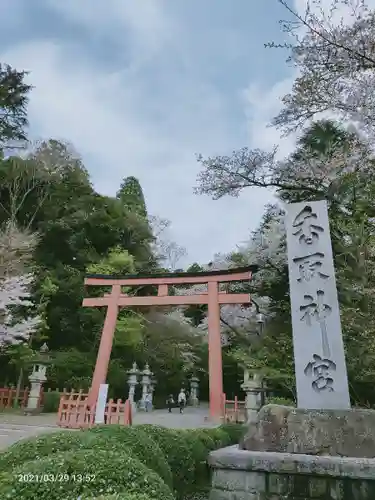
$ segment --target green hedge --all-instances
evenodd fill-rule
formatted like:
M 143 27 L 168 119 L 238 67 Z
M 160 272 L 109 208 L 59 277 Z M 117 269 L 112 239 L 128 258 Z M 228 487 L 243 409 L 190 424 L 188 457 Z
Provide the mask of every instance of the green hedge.
M 278 397 L 270 397 L 266 399 L 266 404 L 272 404 L 276 405 L 287 406 L 296 407 L 296 404 L 294 400 L 290 398 Z
M 97 426 L 85 432 L 91 436 L 95 435 L 96 443 L 105 447 L 110 443 L 111 446 L 120 447 L 126 446 L 132 453 L 137 458 L 149 468 L 159 474 L 168 486 L 172 486 L 173 482 L 171 469 L 163 451 L 155 440 L 146 432 L 145 432 L 138 426 L 106 425 Z
M 221 427 L 216 427 L 218 428 L 214 428 L 202 429 L 202 432 L 206 433 L 214 442 L 215 446 L 215 448 L 219 448 L 228 446 L 232 444 L 235 444 L 232 440 L 227 431 L 226 431 Z
M 42 435 L 38 437 L 22 440 L 14 444 L 0 454 L 0 470 L 5 470 L 12 471 L 14 468 L 23 463 L 40 457 L 44 457 L 52 453 L 66 451 L 82 447 L 86 448 L 91 446 L 90 436 L 86 436 L 85 441 L 83 437 L 85 431 L 59 431 L 54 433 Z M 83 447 L 83 439 L 85 442 Z
M 210 450 L 230 445 L 234 443 L 227 431 L 220 427 L 216 428 L 185 430 L 174 430 L 148 424 L 138 426 L 149 434 L 159 445 L 164 453 L 172 471 L 173 477 L 173 486 L 178 498 L 182 497 L 193 490 L 199 490 L 203 487 L 206 487 L 210 477 L 207 465 L 207 456 Z
M 207 452 L 214 450 L 216 447 L 215 442 L 211 436 L 203 429 L 197 428 L 199 429 L 192 429 L 184 431 L 184 432 L 188 433 L 189 436 L 196 437 L 199 439 L 205 448 Z
M 108 426 L 99 426 L 83 431 L 61 431 L 16 443 L 0 455 L 0 471 L 6 471 L 0 475 L 0 499 L 13 498 L 43 500 L 47 498 L 53 500 L 62 498 L 76 500 L 80 494 L 83 499 L 105 498 L 112 500 L 153 500 L 157 498 L 168 500 L 173 499 L 172 490 L 178 499 L 191 497 L 206 490 L 210 484 L 210 473 L 206 461 L 208 453 L 214 449 L 237 443 L 247 428 L 234 424 L 213 428 L 186 430 L 175 430 L 153 425 L 146 425 L 126 427 L 114 425 Z M 96 483 L 53 483 L 19 482 L 17 474 L 51 474 L 64 472 L 68 474 L 96 474 Z M 11 496 L 5 496 L 12 491 Z
M 196 464 L 199 461 L 200 457 L 194 455 L 196 441 L 192 442 L 183 432 L 177 430 L 169 429 L 159 426 L 155 426 L 148 424 L 138 426 L 150 436 L 160 447 L 164 453 L 172 472 L 173 478 L 173 486 L 178 497 L 182 496 L 186 491 L 190 491 L 195 480 Z
M 2 477 L 2 481 L 0 485 L 0 499 L 15 498 L 25 500 L 76 500 L 80 495 L 84 498 L 106 494 L 121 493 L 144 493 L 152 500 L 175 500 L 171 491 L 158 474 L 149 469 L 131 454 L 128 450 L 116 451 L 93 449 L 81 449 L 67 452 L 55 453 L 42 458 L 27 462 Z M 59 481 L 50 482 L 46 480 L 24 482 L 19 479 L 24 475 L 47 478 L 56 474 L 67 474 L 73 478 L 69 482 Z M 80 475 L 88 479 L 83 481 L 76 479 Z M 75 474 L 75 479 L 71 476 Z
M 125 448 L 149 468 L 159 474 L 168 486 L 172 486 L 172 475 L 167 461 L 162 451 L 156 443 L 145 433 L 135 427 L 111 425 L 111 426 L 99 426 L 90 430 L 70 432 L 62 431 L 23 441 L 16 443 L 5 452 L 0 455 L 0 470 L 6 470 L 11 471 L 15 467 L 29 460 L 33 460 L 37 457 L 44 457 L 57 452 L 70 451 L 83 449 L 120 451 Z
M 140 494 L 122 493 L 120 494 L 108 495 L 96 497 L 91 497 L 87 500 L 150 500 L 150 497 L 147 495 L 139 493 Z
M 228 434 L 231 441 L 230 444 L 238 444 L 247 431 L 249 427 L 245 424 L 238 424 L 232 423 L 234 424 L 224 424 L 219 427 L 222 430 L 227 434 Z
M 190 430 L 181 430 L 177 431 L 178 435 L 188 443 L 192 453 L 193 464 L 194 472 L 194 478 L 190 486 L 198 486 L 202 484 L 205 485 L 209 479 L 208 469 L 207 462 L 207 456 L 209 452 L 212 448 L 206 446 L 206 442 L 205 441 L 200 433 L 193 432 Z
M 49 392 L 45 392 L 43 396 L 43 412 L 46 413 L 56 413 L 58 412 L 61 395 L 59 391 L 51 391 Z

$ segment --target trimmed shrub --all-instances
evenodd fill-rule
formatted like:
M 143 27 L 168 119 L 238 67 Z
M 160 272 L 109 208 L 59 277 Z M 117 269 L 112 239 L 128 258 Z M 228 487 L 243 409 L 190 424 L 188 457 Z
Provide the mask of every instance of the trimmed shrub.
M 213 450 L 217 448 L 215 442 L 210 435 L 208 435 L 205 431 L 205 429 L 201 429 L 199 428 L 197 429 L 192 429 L 186 432 L 189 432 L 189 435 L 197 436 L 198 438 L 202 443 L 205 447 L 207 451 L 208 452 Z
M 233 423 L 233 424 L 229 423 L 231 424 L 224 424 L 219 427 L 222 430 L 227 434 L 229 435 L 230 440 L 230 444 L 235 445 L 233 444 L 238 444 L 244 435 L 247 431 L 248 427 L 244 424 L 237 424 Z
M 150 500 L 150 498 L 148 495 L 142 494 L 120 493 L 118 494 L 101 496 L 97 497 L 91 497 L 86 500 Z
M 58 453 L 36 460 L 27 462 L 2 478 L 0 486 L 0 499 L 15 498 L 26 500 L 76 500 L 79 496 L 86 498 L 117 493 L 122 495 L 129 494 L 147 494 L 150 500 L 174 500 L 171 490 L 157 474 L 149 469 L 126 450 L 118 451 L 111 451 L 95 449 L 84 449 Z M 22 477 L 34 478 L 33 481 L 21 481 Z M 70 477 L 69 481 L 63 481 L 64 473 Z M 58 477 L 52 482 L 48 481 L 54 476 Z M 41 481 L 34 480 L 42 477 Z
M 15 467 L 27 461 L 47 456 L 53 453 L 85 449 L 94 450 L 120 451 L 125 449 L 149 468 L 159 474 L 168 486 L 172 486 L 172 474 L 167 461 L 160 447 L 143 431 L 136 427 L 113 425 L 109 426 L 99 426 L 89 430 L 69 432 L 64 431 L 26 440 L 15 444 L 0 455 L 0 470 L 6 470 L 10 471 Z
M 215 444 L 215 448 L 220 448 L 228 446 L 232 443 L 230 437 L 226 431 L 219 427 L 215 427 L 217 428 L 212 428 L 202 429 L 202 432 L 206 433 L 209 437 L 211 437 Z
M 168 500 L 172 497 L 155 488 L 151 491 L 146 487 L 138 487 L 138 480 L 129 464 L 129 460 L 133 458 L 134 463 L 141 463 L 144 481 L 158 473 L 162 486 L 166 487 L 169 495 L 174 490 L 178 499 L 205 499 L 210 485 L 210 470 L 207 464 L 208 453 L 215 449 L 237 443 L 244 432 L 245 426 L 233 424 L 224 425 L 216 428 L 206 428 L 186 430 L 177 430 L 148 424 L 139 426 L 101 425 L 88 430 L 78 431 L 61 431 L 18 442 L 0 454 L 0 483 L 0 499 L 15 498 L 44 500 L 44 498 L 74 500 L 81 494 L 82 500 L 98 498 L 112 500 L 153 500 L 157 498 Z M 40 484 L 19 482 L 17 474 L 29 474 L 44 475 L 48 480 L 48 474 L 96 474 L 97 485 L 82 482 L 78 486 L 65 483 L 43 481 L 44 487 Z M 124 457 L 124 465 L 119 467 L 119 456 Z M 49 496 L 45 492 L 52 490 L 58 490 Z M 105 479 L 107 474 L 109 478 L 107 486 Z
M 58 412 L 61 395 L 59 391 L 51 391 L 49 392 L 45 392 L 43 396 L 43 412 L 46 413 L 56 413 Z
M 182 436 L 188 441 L 191 448 L 194 461 L 195 465 L 195 483 L 202 482 L 206 483 L 207 479 L 207 473 L 208 469 L 207 464 L 207 457 L 210 450 L 205 444 L 198 433 L 193 430 L 177 430 L 176 432 Z
M 140 426 L 148 435 L 157 442 L 163 451 L 171 469 L 173 477 L 173 487 L 178 497 L 182 498 L 185 493 L 191 490 L 196 480 L 196 465 L 202 456 L 195 456 L 196 450 L 196 445 L 197 441 L 190 439 L 188 432 L 164 428 L 164 427 L 146 424 Z
M 295 407 L 296 405 L 295 401 L 294 400 L 290 398 L 278 397 L 270 397 L 266 399 L 266 404 L 271 404 L 284 406 L 288 406 Z
M 149 468 L 159 474 L 166 484 L 171 487 L 173 483 L 171 469 L 163 451 L 157 442 L 146 432 L 139 426 L 105 425 L 101 425 L 84 432 L 93 436 L 97 436 L 93 446 L 100 446 L 105 449 L 110 445 L 111 448 L 123 448 L 124 446 L 131 451 L 132 455 L 137 458 Z
M 0 453 L 0 470 L 7 471 L 11 471 L 22 463 L 44 457 L 52 453 L 67 451 L 73 449 L 86 448 L 91 446 L 90 436 L 85 436 L 85 431 L 59 431 L 57 432 L 43 435 L 19 441 Z

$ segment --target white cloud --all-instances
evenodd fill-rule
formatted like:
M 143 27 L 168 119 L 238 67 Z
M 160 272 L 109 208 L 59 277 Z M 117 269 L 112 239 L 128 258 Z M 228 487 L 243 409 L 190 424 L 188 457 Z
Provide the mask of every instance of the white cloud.
M 68 38 L 57 41 L 37 38 L 12 47 L 1 54 L 1 59 L 17 67 L 30 70 L 30 80 L 34 87 L 30 103 L 31 132 L 39 137 L 58 137 L 70 140 L 82 155 L 98 190 L 106 194 L 114 194 L 123 176 L 136 175 L 141 180 L 150 212 L 172 220 L 172 237 L 190 252 L 186 261 L 210 261 L 215 252 L 227 252 L 246 239 L 260 220 L 265 202 L 273 200 L 270 193 L 255 189 L 244 193 L 239 199 L 224 199 L 214 202 L 206 198 L 195 196 L 192 192 L 199 166 L 195 160 L 195 153 L 211 154 L 224 153 L 244 144 L 240 136 L 242 124 L 238 122 L 234 128 L 228 117 L 228 110 L 239 95 L 224 95 L 220 88 L 194 71 L 194 62 L 200 55 L 193 51 L 186 36 L 194 37 L 194 28 L 183 26 L 183 20 L 175 18 L 166 0 L 148 0 L 140 7 L 136 1 L 110 0 L 104 3 L 92 0 L 45 0 L 45 5 L 68 23 L 79 28 L 83 44 L 99 40 L 104 46 L 124 54 L 123 62 L 116 64 L 111 71 L 98 60 L 91 60 Z M 280 108 L 280 98 L 290 87 L 292 80 L 282 81 L 265 91 L 255 82 L 243 94 L 251 146 L 265 148 L 280 143 L 280 154 L 285 155 L 292 146 L 292 138 L 281 142 L 277 131 L 265 127 Z M 160 66 L 154 91 L 146 73 L 152 63 Z M 171 71 L 167 64 L 171 54 L 180 56 L 181 65 Z M 244 47 L 238 50 L 245 57 Z
M 250 138 L 250 142 L 260 149 L 271 150 L 274 146 L 278 146 L 278 157 L 283 158 L 290 153 L 293 148 L 295 141 L 295 136 L 290 136 L 283 138 L 278 130 L 269 126 L 272 119 L 280 110 L 282 106 L 281 98 L 290 90 L 295 78 L 288 78 L 277 83 L 270 89 L 262 89 L 260 85 L 256 83 L 252 83 L 244 92 L 245 108 L 248 121 L 248 127 Z
M 170 89 L 171 102 L 155 103 L 150 95 L 145 106 L 145 97 L 138 87 L 141 82 L 125 68 L 115 73 L 102 72 L 81 58 L 72 58 L 72 46 L 42 41 L 16 46 L 1 55 L 1 59 L 17 67 L 30 70 L 30 81 L 34 86 L 29 107 L 31 131 L 41 137 L 56 137 L 69 139 L 81 153 L 99 191 L 108 194 L 114 194 L 123 176 L 136 175 L 141 179 L 150 212 L 171 219 L 174 239 L 189 250 L 187 261 L 209 261 L 216 251 L 231 251 L 236 244 L 246 239 L 261 215 L 263 206 L 269 196 L 262 192 L 248 193 L 239 200 L 226 199 L 215 202 L 191 194 L 199 167 L 195 160 L 195 152 L 212 153 L 219 152 L 223 144 L 231 144 L 231 135 L 221 97 L 214 88 L 197 80 L 178 82 L 180 87 Z M 149 112 L 154 107 L 165 106 L 165 115 L 159 123 Z
M 128 49 L 131 41 L 131 57 L 134 63 L 134 57 L 139 62 L 145 58 L 149 58 L 173 41 L 177 34 L 176 21 L 169 18 L 167 9 L 164 9 L 164 0 L 152 0 L 142 3 L 142 9 L 136 1 L 110 0 L 104 2 L 94 2 L 90 0 L 66 0 L 62 2 L 58 0 L 46 0 L 46 4 L 51 10 L 59 13 L 68 21 L 76 24 L 86 31 L 88 37 L 100 35 L 113 40 L 116 45 L 126 45 Z

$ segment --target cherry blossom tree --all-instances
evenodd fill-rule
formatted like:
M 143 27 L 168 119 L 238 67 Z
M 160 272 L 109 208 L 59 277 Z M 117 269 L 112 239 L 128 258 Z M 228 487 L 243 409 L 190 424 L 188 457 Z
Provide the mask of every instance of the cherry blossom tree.
M 37 316 L 29 316 L 24 319 L 18 319 L 13 310 L 20 307 L 27 308 L 34 305 L 29 299 L 30 298 L 29 289 L 33 280 L 33 276 L 29 274 L 22 276 L 15 276 L 4 279 L 1 284 L 0 289 L 0 313 L 1 317 L 0 330 L 0 347 L 12 344 L 28 342 L 32 333 L 38 325 L 41 319 Z
M 253 335 L 258 333 L 258 326 L 256 322 L 256 309 L 251 305 L 233 305 L 227 304 L 220 307 L 222 344 L 226 345 L 237 339 L 247 339 Z M 201 266 L 203 270 L 212 271 L 225 270 L 239 266 L 232 258 L 231 254 L 225 254 L 219 253 L 214 255 L 213 260 L 207 264 Z M 175 292 L 178 295 L 191 295 L 207 293 L 207 284 L 198 284 L 184 287 L 176 287 Z M 197 328 L 204 340 L 207 341 L 208 324 L 207 313 L 206 313 Z M 229 289 L 227 284 L 223 283 L 220 286 L 223 291 L 243 291 L 243 285 L 231 284 Z M 266 305 L 267 301 L 261 298 L 256 300 L 263 310 Z M 178 313 L 182 322 L 186 308 L 179 308 Z M 243 260 L 242 265 L 246 265 L 251 262 L 246 262 L 247 258 L 243 254 Z M 249 284 L 245 284 L 246 291 L 249 291 Z
M 33 280 L 33 275 L 27 271 L 31 256 L 37 241 L 37 236 L 27 231 L 23 231 L 17 228 L 14 223 L 8 222 L 0 233 L 0 344 L 0 348 L 10 344 L 28 341 L 32 332 L 39 322 L 39 318 L 28 317 L 20 321 L 16 312 L 19 308 L 28 308 L 33 305 L 29 299 L 29 292 L 30 286 Z
M 263 336 L 255 343 L 248 335 L 247 342 L 238 343 L 239 335 L 231 351 L 234 358 L 253 372 L 264 374 L 276 389 L 293 393 L 295 388 L 293 351 L 288 280 L 285 250 L 285 230 L 283 220 L 283 203 L 327 199 L 344 340 L 347 352 L 348 373 L 355 400 L 364 403 L 369 396 L 370 381 L 374 376 L 373 339 L 375 330 L 373 305 L 375 215 L 374 208 L 375 189 L 374 158 L 371 141 L 366 137 L 333 122 L 323 121 L 312 124 L 302 135 L 294 152 L 288 158 L 267 165 L 267 177 L 263 165 L 251 162 L 255 155 L 235 153 L 233 157 L 219 157 L 203 160 L 204 166 L 209 173 L 200 185 L 200 192 L 218 198 L 227 193 L 237 195 L 242 188 L 262 186 L 275 188 L 279 204 L 268 207 L 259 227 L 252 235 L 248 243 L 241 246 L 232 254 L 231 259 L 236 265 L 257 264 L 259 269 L 250 284 L 249 289 L 256 301 L 265 300 L 263 306 L 268 319 Z M 248 332 L 252 330 L 249 317 Z
M 311 125 L 298 139 L 295 150 L 286 159 L 278 160 L 276 154 L 276 149 L 266 152 L 244 148 L 233 152 L 231 156 L 197 157 L 202 167 L 197 179 L 198 183 L 195 193 L 211 196 L 215 200 L 227 195 L 237 197 L 244 189 L 262 187 L 274 190 L 281 199 L 287 201 L 301 201 L 307 199 L 318 199 L 325 198 L 332 201 L 336 198 L 343 180 L 350 174 L 366 176 L 373 174 L 373 156 L 371 142 L 355 129 L 347 130 L 343 126 L 328 120 L 322 120 Z
M 289 0 L 278 0 L 288 12 L 289 20 L 281 22 L 282 29 L 287 34 L 290 41 L 282 46 L 290 51 L 288 62 L 297 69 L 297 77 L 290 92 L 282 100 L 284 106 L 272 123 L 287 133 L 297 131 L 310 121 L 328 113 L 340 119 L 357 123 L 372 136 L 375 130 L 375 103 L 373 89 L 375 82 L 375 11 L 369 8 L 369 3 L 365 0 L 332 0 L 327 8 L 327 0 L 307 0 L 305 12 L 300 14 Z M 269 43 L 265 46 L 276 47 L 275 43 Z
M 226 269 L 239 266 L 256 265 L 260 267 L 248 283 L 231 284 L 228 290 L 250 293 L 254 303 L 250 305 L 223 305 L 220 310 L 223 339 L 223 343 L 252 343 L 257 336 L 261 334 L 257 320 L 257 313 L 261 312 L 266 316 L 270 316 L 269 305 L 269 299 L 267 295 L 267 284 L 279 279 L 280 271 L 286 264 L 285 241 L 285 231 L 282 210 L 275 205 L 269 207 L 260 226 L 252 235 L 248 242 L 238 247 L 236 251 L 226 256 L 219 255 L 217 261 L 218 265 L 214 269 Z M 199 328 L 206 333 L 208 325 L 206 316 Z
M 169 270 L 175 271 L 178 263 L 187 253 L 186 249 L 170 239 L 168 235 L 168 229 L 170 226 L 170 221 L 166 219 L 155 216 L 149 216 L 149 221 L 155 240 L 152 246 L 153 252 L 157 257 L 158 261 Z
M 161 361 L 164 357 L 164 363 L 169 359 L 179 359 L 182 363 L 182 368 L 184 372 L 190 372 L 199 359 L 196 353 L 196 347 L 202 344 L 201 336 L 197 330 L 183 314 L 182 309 L 178 308 L 165 313 L 153 311 L 145 315 L 145 326 L 144 343 L 146 346 L 147 356 L 151 359 L 156 357 Z M 155 350 L 155 341 L 159 347 Z

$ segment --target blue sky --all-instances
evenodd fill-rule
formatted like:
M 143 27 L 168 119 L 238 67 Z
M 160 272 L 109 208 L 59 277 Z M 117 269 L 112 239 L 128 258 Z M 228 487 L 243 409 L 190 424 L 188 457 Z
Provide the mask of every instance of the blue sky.
M 195 261 L 208 262 L 216 252 L 228 252 L 247 239 L 260 220 L 264 205 L 273 197 L 270 193 L 255 189 L 246 191 L 239 199 L 229 198 L 217 201 L 194 195 L 193 189 L 199 168 L 194 154 L 212 155 L 227 153 L 240 146 L 268 148 L 279 142 L 279 133 L 265 126 L 280 107 L 280 98 L 290 89 L 293 73 L 286 63 L 284 51 L 265 49 L 263 43 L 271 40 L 284 41 L 277 21 L 286 14 L 276 0 L 250 1 L 204 0 L 45 0 L 3 0 L 0 5 L 2 28 L 0 33 L 1 61 L 31 72 L 28 80 L 35 86 L 30 99 L 30 135 L 35 138 L 62 138 L 70 141 L 81 154 L 98 191 L 111 196 L 115 193 L 123 177 L 134 175 L 140 179 L 150 213 L 172 221 L 169 237 L 189 251 L 182 265 Z M 281 141 L 281 154 L 290 151 L 292 139 Z

